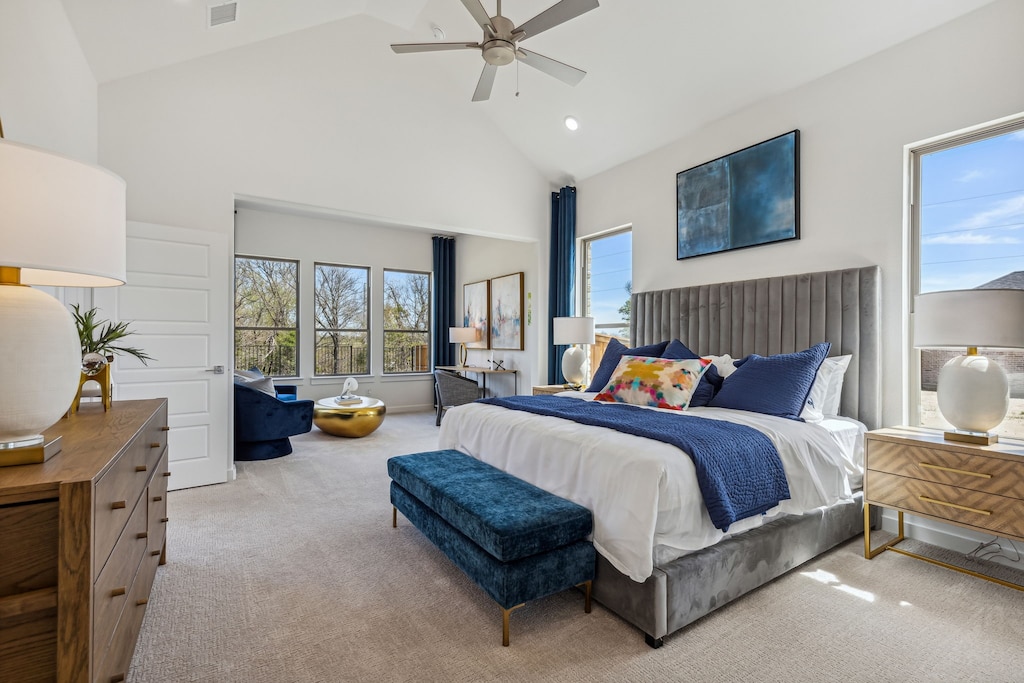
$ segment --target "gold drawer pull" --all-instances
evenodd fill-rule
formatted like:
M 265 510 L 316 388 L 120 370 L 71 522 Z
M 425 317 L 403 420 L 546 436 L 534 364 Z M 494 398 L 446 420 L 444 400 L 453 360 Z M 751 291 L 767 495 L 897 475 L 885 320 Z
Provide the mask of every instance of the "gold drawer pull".
M 161 496 L 154 496 L 152 499 L 153 502 L 157 502 L 162 501 L 163 497 Z
M 111 590 L 111 597 L 115 597 L 126 594 L 126 587 L 121 587 Z
M 112 503 L 111 505 L 111 509 L 122 509 L 126 508 L 126 501 L 122 500 L 123 501 L 117 501 Z
M 136 538 L 139 539 L 144 539 L 148 538 L 148 532 L 141 532 L 137 534 Z
M 923 501 L 936 504 L 950 507 L 987 516 L 992 514 L 991 511 L 982 510 L 961 505 L 938 500 L 922 495 L 918 495 L 919 499 Z
M 125 680 L 125 673 L 120 673 L 111 677 L 110 683 L 123 683 Z
M 135 469 L 136 472 L 146 472 L 147 470 L 147 466 L 145 465 L 137 465 Z
M 150 554 L 151 556 L 155 556 L 160 555 L 161 551 L 159 550 L 153 550 L 155 551 L 151 551 Z
M 150 445 L 151 448 L 158 448 L 162 446 L 162 443 L 158 442 L 151 442 Z
M 164 523 L 168 522 L 169 518 L 167 517 L 163 517 L 165 518 L 161 518 L 159 522 Z
M 136 601 L 136 606 L 142 606 L 147 604 L 149 599 L 143 598 Z
M 922 467 L 971 476 L 987 479 L 991 479 L 993 475 L 986 473 L 982 473 L 958 469 L 921 462 L 918 464 Z
M 164 432 L 169 431 L 170 427 L 168 426 L 163 426 L 159 429 Z

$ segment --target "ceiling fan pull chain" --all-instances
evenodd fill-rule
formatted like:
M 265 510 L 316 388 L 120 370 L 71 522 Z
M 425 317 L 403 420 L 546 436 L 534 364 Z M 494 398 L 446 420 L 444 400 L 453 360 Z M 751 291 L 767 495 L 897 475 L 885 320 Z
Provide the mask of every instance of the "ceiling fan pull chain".
M 515 97 L 518 98 L 519 96 L 519 59 L 515 59 L 516 67 L 516 88 Z

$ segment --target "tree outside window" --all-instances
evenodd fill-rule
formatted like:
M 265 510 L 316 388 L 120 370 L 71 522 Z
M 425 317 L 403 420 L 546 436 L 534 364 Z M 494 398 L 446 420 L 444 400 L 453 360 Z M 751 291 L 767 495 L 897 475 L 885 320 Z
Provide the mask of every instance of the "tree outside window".
M 430 273 L 384 269 L 384 374 L 428 372 L 430 368 Z
M 267 376 L 297 376 L 297 345 L 298 339 L 297 318 L 298 262 L 285 260 L 237 256 L 235 260 L 235 365 L 242 368 L 257 367 Z
M 369 374 L 368 311 L 369 269 L 364 267 L 319 264 L 315 265 L 314 309 L 316 341 L 314 374 L 319 376 Z

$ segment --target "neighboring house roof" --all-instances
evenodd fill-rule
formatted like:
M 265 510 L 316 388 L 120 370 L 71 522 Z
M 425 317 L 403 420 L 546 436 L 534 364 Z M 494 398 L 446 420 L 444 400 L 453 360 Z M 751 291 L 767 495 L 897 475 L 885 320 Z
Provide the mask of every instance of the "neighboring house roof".
M 975 289 L 1024 289 L 1024 271 L 1016 271 L 1006 274 L 989 282 L 980 285 Z

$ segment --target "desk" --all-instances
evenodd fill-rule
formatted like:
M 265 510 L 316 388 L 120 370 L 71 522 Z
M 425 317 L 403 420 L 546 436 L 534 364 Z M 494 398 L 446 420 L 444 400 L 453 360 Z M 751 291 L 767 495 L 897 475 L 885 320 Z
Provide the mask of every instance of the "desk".
M 514 394 L 518 394 L 518 371 L 514 369 L 503 369 L 497 370 L 484 367 L 470 366 L 434 366 L 438 369 L 462 373 L 468 372 L 477 374 L 480 378 L 480 386 L 486 398 L 486 384 L 488 375 L 512 374 L 514 379 Z

